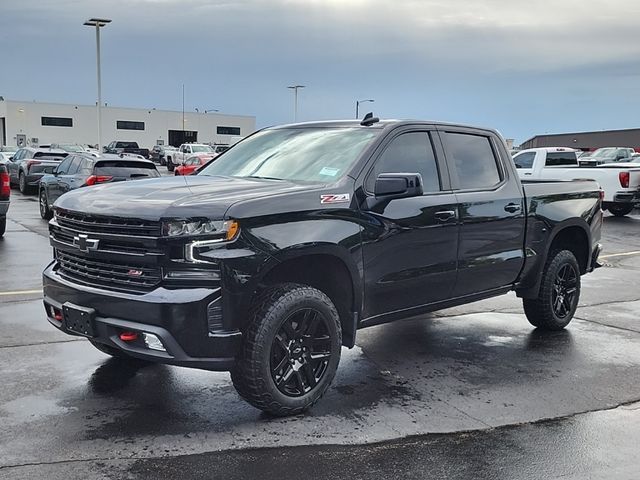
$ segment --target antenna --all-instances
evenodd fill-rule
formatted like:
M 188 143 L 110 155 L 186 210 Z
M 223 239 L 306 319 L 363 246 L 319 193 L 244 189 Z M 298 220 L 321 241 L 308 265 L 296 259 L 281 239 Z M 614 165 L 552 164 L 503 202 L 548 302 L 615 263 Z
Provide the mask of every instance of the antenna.
M 372 112 L 370 112 L 366 114 L 364 118 L 360 123 L 363 126 L 370 126 L 380 121 L 379 117 L 374 117 Z

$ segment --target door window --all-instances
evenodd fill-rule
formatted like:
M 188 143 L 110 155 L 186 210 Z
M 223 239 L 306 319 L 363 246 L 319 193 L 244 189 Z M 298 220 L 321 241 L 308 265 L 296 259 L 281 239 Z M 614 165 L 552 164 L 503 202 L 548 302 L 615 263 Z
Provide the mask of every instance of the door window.
M 70 165 L 74 157 L 72 156 L 71 156 L 66 158 L 58 165 L 57 170 L 58 174 L 63 174 L 61 175 L 67 174 Z
M 457 174 L 460 189 L 489 189 L 498 185 L 502 179 L 501 175 L 492 146 L 488 137 L 477 135 L 459 133 L 445 132 L 442 137 L 447 157 L 453 165 L 454 169 Z
M 534 152 L 525 152 L 516 155 L 513 158 L 516 168 L 521 169 L 532 168 L 536 153 Z
M 441 191 L 441 187 L 437 165 L 429 132 L 410 132 L 398 136 L 393 139 L 376 162 L 366 181 L 366 190 L 373 192 L 377 176 L 382 173 L 420 173 L 423 181 L 423 189 L 425 193 Z
M 74 156 L 72 161 L 70 165 L 69 166 L 67 173 L 69 175 L 73 175 L 77 173 L 79 167 L 81 162 L 82 162 L 82 157 L 76 156 Z

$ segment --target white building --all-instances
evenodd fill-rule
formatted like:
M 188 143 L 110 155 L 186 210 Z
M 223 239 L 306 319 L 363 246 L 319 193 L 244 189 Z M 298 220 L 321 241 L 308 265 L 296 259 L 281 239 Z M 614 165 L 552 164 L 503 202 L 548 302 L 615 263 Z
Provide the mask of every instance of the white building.
M 125 108 L 102 106 L 102 142 L 104 146 L 114 140 L 135 141 L 144 149 L 160 143 L 177 146 L 185 142 L 216 143 L 233 143 L 240 137 L 246 136 L 255 130 L 256 120 L 254 116 L 229 115 L 215 112 L 185 112 L 183 125 L 183 113 L 179 111 Z M 30 102 L 7 100 L 0 96 L 0 145 L 17 145 L 22 144 L 35 146 L 53 143 L 97 144 L 97 109 L 95 105 L 82 105 Z

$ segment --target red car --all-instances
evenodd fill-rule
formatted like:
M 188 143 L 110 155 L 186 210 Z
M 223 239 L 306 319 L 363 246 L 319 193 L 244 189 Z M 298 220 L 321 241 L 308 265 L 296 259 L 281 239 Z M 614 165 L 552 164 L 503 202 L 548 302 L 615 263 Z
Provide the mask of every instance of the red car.
M 203 154 L 192 156 L 186 159 L 183 165 L 177 166 L 175 169 L 175 176 L 184 175 L 189 175 L 206 163 L 215 158 L 215 155 Z

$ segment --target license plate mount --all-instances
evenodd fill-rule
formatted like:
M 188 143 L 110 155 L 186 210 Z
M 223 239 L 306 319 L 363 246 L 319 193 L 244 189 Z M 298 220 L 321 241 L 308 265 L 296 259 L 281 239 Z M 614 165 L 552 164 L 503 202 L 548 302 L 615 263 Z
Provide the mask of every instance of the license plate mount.
M 71 332 L 87 337 L 95 337 L 95 309 L 83 307 L 67 302 L 62 306 L 63 312 L 63 328 Z

